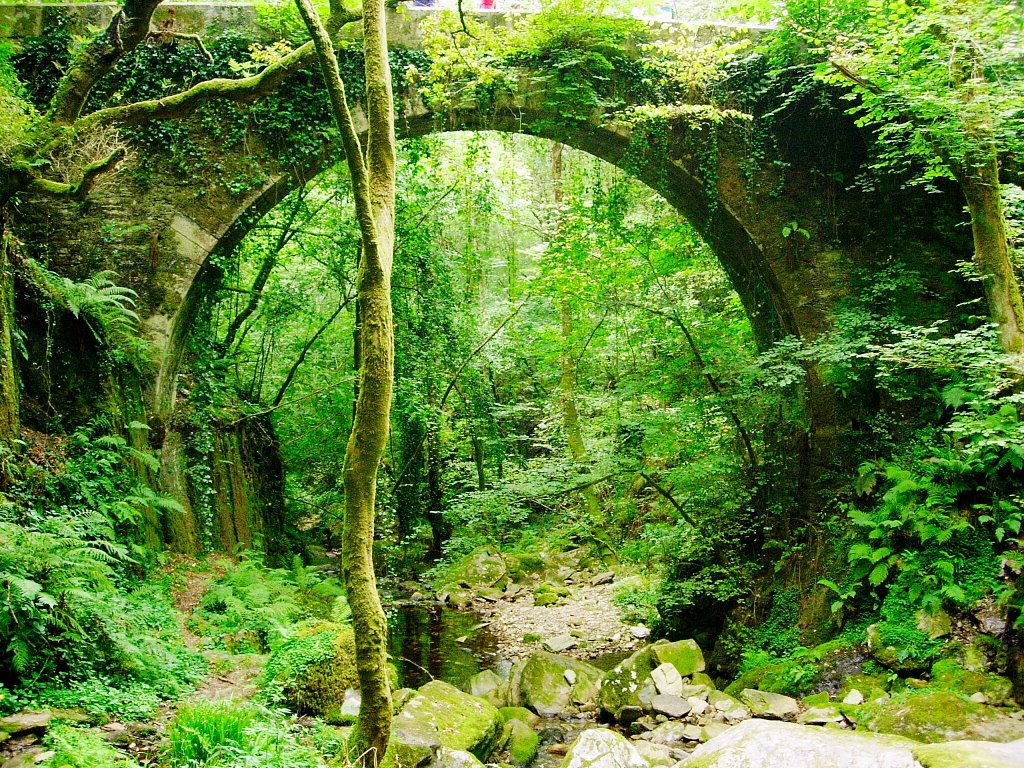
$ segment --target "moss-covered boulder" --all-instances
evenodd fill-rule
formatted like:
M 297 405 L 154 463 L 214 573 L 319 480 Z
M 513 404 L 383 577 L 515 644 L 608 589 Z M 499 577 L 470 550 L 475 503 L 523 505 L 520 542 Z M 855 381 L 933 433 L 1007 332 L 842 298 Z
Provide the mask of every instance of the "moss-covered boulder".
M 682 677 L 689 677 L 694 674 L 705 670 L 705 661 L 701 650 L 696 641 L 689 639 L 674 642 L 660 641 L 653 644 L 650 648 L 651 653 L 657 665 L 668 663 L 674 667 Z
M 484 700 L 472 696 L 444 682 L 432 681 L 421 688 L 394 719 L 392 731 L 392 745 L 399 756 L 412 751 L 407 747 L 418 747 L 424 744 L 435 743 L 453 750 L 469 752 L 481 760 L 486 761 L 499 743 L 504 724 L 496 708 Z M 399 768 L 409 768 L 406 764 Z
M 570 592 L 564 585 L 545 582 L 535 588 L 533 592 L 534 604 L 537 606 L 545 606 L 557 604 L 561 598 L 569 596 Z
M 603 713 L 617 719 L 621 710 L 625 707 L 643 707 L 640 695 L 654 668 L 651 646 L 636 652 L 604 674 L 600 687 L 598 703 Z
M 1024 740 L 1007 743 L 998 743 L 975 741 L 957 741 L 945 743 L 915 746 L 912 750 L 915 757 L 921 764 L 923 768 L 1024 768 Z
M 357 689 L 359 685 L 355 662 L 355 647 L 353 630 L 349 626 L 323 621 L 312 621 L 298 625 L 293 635 L 273 648 L 267 663 L 262 682 L 263 689 L 298 714 L 319 716 L 331 721 L 342 720 L 341 711 L 347 689 Z
M 911 630 L 901 627 L 892 628 L 886 623 L 870 625 L 867 630 L 867 647 L 872 657 L 884 667 L 906 675 L 915 675 L 925 672 L 930 668 L 937 646 L 926 633 L 915 628 Z
M 532 654 L 521 667 L 516 668 L 510 681 L 509 692 L 510 703 L 519 704 L 532 710 L 542 717 L 553 716 L 571 711 L 575 706 L 596 701 L 603 674 L 601 670 L 582 661 L 543 651 L 537 651 Z
M 914 742 L 896 737 L 820 728 L 781 722 L 755 719 L 743 722 L 716 736 L 696 749 L 685 763 L 686 768 L 804 768 L 920 768 L 912 753 Z
M 1010 680 L 1001 676 L 981 671 L 968 670 L 955 659 L 944 659 L 934 664 L 931 669 L 931 683 L 933 687 L 969 696 L 981 692 L 988 703 L 999 706 L 1012 703 L 1012 684 Z
M 512 720 L 517 719 L 532 727 L 538 723 L 540 719 L 535 713 L 524 707 L 515 706 L 499 707 L 499 713 L 504 722 L 508 723 Z
M 649 764 L 629 741 L 619 734 L 606 729 L 588 729 L 582 733 L 569 748 L 560 768 L 650 768 Z
M 486 700 L 495 706 L 500 707 L 505 704 L 506 688 L 501 677 L 491 670 L 484 670 L 470 677 L 466 685 L 466 691 L 472 695 Z
M 518 766 L 525 766 L 532 762 L 537 754 L 539 742 L 539 735 L 528 725 L 520 719 L 515 718 L 508 721 L 507 726 L 508 732 L 507 751 L 512 764 Z
M 978 739 L 1004 742 L 1024 738 L 1024 723 L 1001 712 L 996 708 L 971 702 L 964 696 L 947 691 L 925 689 L 907 691 L 884 700 L 872 702 L 859 708 L 857 721 L 858 727 L 884 733 L 895 734 L 930 743 L 954 740 Z
M 508 576 L 505 561 L 500 554 L 488 548 L 479 548 L 468 555 L 449 571 L 448 582 L 470 590 L 479 587 L 491 587 L 500 590 L 504 589 L 508 581 Z
M 431 768 L 483 768 L 483 764 L 472 754 L 466 751 L 450 749 L 442 746 L 438 750 L 430 764 Z

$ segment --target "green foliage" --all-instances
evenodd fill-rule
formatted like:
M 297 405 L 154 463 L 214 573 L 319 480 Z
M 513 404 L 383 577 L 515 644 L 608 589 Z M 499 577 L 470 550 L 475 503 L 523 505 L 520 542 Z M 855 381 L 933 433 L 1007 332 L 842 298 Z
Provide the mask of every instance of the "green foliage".
M 290 626 L 301 618 L 323 618 L 336 617 L 344 620 L 347 604 L 336 581 L 322 578 L 315 572 L 303 566 L 300 559 L 296 557 L 291 570 L 266 568 L 259 553 L 250 552 L 238 563 L 228 565 L 226 572 L 209 587 L 190 619 L 190 627 L 217 647 L 222 647 L 233 653 L 252 652 L 265 652 L 290 632 Z
M 62 768 L 138 768 L 137 762 L 110 746 L 98 733 L 62 725 L 55 725 L 46 731 L 45 746 L 56 753 L 49 760 L 50 764 Z
M 240 748 L 246 741 L 246 731 L 253 724 L 257 713 L 252 704 L 229 701 L 217 702 L 199 701 L 180 707 L 167 729 L 167 757 L 174 764 L 186 766 L 203 766 L 216 764 L 217 759 L 227 755 L 230 748 Z

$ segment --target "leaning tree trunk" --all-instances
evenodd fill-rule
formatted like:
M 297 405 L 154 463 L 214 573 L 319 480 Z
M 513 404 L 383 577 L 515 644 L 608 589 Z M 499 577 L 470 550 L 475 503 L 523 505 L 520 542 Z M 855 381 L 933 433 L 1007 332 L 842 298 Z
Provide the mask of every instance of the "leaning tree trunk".
M 344 578 L 353 615 L 357 664 L 362 700 L 353 746 L 357 761 L 372 768 L 381 763 L 389 741 L 392 717 L 390 689 L 387 677 L 387 624 L 376 587 L 372 554 L 377 473 L 388 439 L 394 368 L 394 343 L 390 286 L 394 244 L 396 165 L 393 102 L 383 0 L 363 0 L 363 36 L 367 129 L 367 145 L 365 158 L 351 115 L 332 42 L 310 0 L 297 0 L 297 5 L 313 41 L 342 140 L 351 177 L 361 241 L 361 253 L 356 295 L 360 313 L 359 386 L 352 429 L 346 450 L 344 476 L 345 496 L 345 519 L 342 537 Z
M 12 346 L 14 318 L 14 298 L 12 264 L 13 247 L 6 229 L 2 211 L 0 211 L 0 446 L 12 449 L 20 434 L 19 404 Z
M 998 327 L 1001 346 L 1004 351 L 1020 360 L 1024 357 L 1024 310 L 1019 283 L 1013 270 L 1000 192 L 997 160 L 994 151 L 988 156 L 966 164 L 959 180 L 967 201 L 970 213 L 975 252 L 975 264 L 982 278 L 984 292 L 992 319 Z

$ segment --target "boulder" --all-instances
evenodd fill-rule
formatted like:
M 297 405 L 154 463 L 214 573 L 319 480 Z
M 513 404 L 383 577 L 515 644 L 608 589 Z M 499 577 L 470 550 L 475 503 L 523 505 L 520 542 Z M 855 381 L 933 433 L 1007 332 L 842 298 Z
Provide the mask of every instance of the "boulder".
M 507 584 L 508 578 L 505 562 L 500 555 L 486 548 L 480 548 L 469 554 L 452 572 L 452 581 L 459 586 L 469 589 L 480 587 L 491 587 L 502 591 Z
M 676 667 L 669 663 L 662 663 L 652 671 L 651 676 L 656 688 L 660 694 L 679 697 L 683 695 L 684 682 Z
M 633 745 L 641 756 L 645 759 L 650 766 L 668 768 L 674 765 L 678 762 L 673 754 L 673 750 L 664 744 L 658 744 L 643 740 L 633 741 Z
M 956 741 L 939 744 L 923 745 L 913 747 L 912 752 L 923 768 L 1024 768 L 1024 739 L 1009 743 L 998 743 L 975 741 Z
M 485 699 L 497 707 L 505 703 L 499 690 L 504 682 L 498 674 L 491 670 L 484 670 L 472 676 L 466 684 L 467 691 L 473 696 Z
M 956 740 L 986 740 L 1006 742 L 1024 738 L 1024 723 L 1001 712 L 996 708 L 971 702 L 964 696 L 946 691 L 921 690 L 905 692 L 867 705 L 857 712 L 858 727 L 885 733 L 896 734 L 925 742 L 936 742 Z
M 273 648 L 265 668 L 262 686 L 280 693 L 282 702 L 297 714 L 318 716 L 330 720 L 343 721 L 341 710 L 346 698 L 346 690 L 360 688 L 355 662 L 355 643 L 353 631 L 350 626 L 323 621 L 310 621 L 299 624 L 292 635 Z
M 653 697 L 651 704 L 651 708 L 654 712 L 666 715 L 671 718 L 684 718 L 691 710 L 691 706 L 686 700 L 678 696 L 660 694 Z
M 570 635 L 565 634 L 553 637 L 543 641 L 542 646 L 548 651 L 554 653 L 561 653 L 578 645 L 578 640 Z
M 809 708 L 799 716 L 798 722 L 807 725 L 827 725 L 831 723 L 842 723 L 845 719 L 843 715 L 837 707 L 830 705 L 823 705 L 821 706 L 813 706 Z
M 441 746 L 438 749 L 433 759 L 430 763 L 431 768 L 482 768 L 482 764 L 475 756 L 468 752 L 456 750 Z
M 574 706 L 593 702 L 597 696 L 602 675 L 601 670 L 584 662 L 538 650 L 531 655 L 510 681 L 509 692 L 510 703 L 523 705 L 542 716 L 553 716 L 572 710 Z M 565 674 L 567 670 L 575 674 L 575 683 L 571 685 Z
M 843 704 L 854 706 L 858 706 L 864 703 L 864 696 L 857 688 L 852 688 L 843 699 Z
M 564 585 L 544 582 L 533 590 L 534 601 L 534 605 L 539 606 L 544 606 L 555 605 L 563 597 L 569 596 L 570 592 Z
M 591 586 L 596 586 L 613 583 L 616 574 L 612 571 L 606 571 L 594 575 L 590 580 Z
M 788 723 L 758 719 L 746 721 L 718 735 L 696 749 L 685 764 L 685 768 L 824 768 L 920 768 L 912 753 L 914 742 L 902 738 L 814 728 Z
M 540 720 L 538 716 L 530 710 L 523 707 L 513 706 L 515 707 L 503 707 L 499 708 L 499 714 L 506 723 L 516 719 L 521 721 L 531 727 L 535 726 Z
M 519 719 L 510 719 L 508 723 L 508 740 L 507 749 L 511 762 L 517 766 L 526 766 L 536 757 L 539 743 L 539 735 L 526 723 Z
M 668 663 L 675 667 L 682 677 L 688 677 L 696 673 L 703 672 L 705 668 L 705 663 L 702 652 L 696 641 L 691 639 L 674 642 L 662 641 L 653 644 L 650 648 L 653 659 L 658 665 Z
M 952 631 L 952 623 L 949 614 L 943 610 L 939 609 L 933 613 L 928 613 L 922 610 L 915 615 L 917 628 L 928 635 L 930 639 L 936 639 L 948 636 Z
M 0 732 L 12 737 L 27 733 L 41 733 L 47 729 L 53 717 L 51 711 L 23 711 L 0 719 Z
M 798 702 L 793 698 L 779 694 L 766 692 L 754 689 L 745 689 L 741 694 L 740 699 L 751 711 L 752 716 L 761 718 L 791 721 L 795 720 L 800 711 Z
M 606 729 L 588 729 L 571 745 L 562 763 L 560 768 L 651 768 L 647 762 L 632 744 L 621 735 Z
M 409 768 L 420 763 L 399 762 L 398 758 L 414 756 L 421 753 L 424 747 L 446 747 L 453 750 L 470 752 L 480 760 L 487 760 L 495 748 L 503 731 L 503 722 L 496 708 L 486 701 L 469 695 L 442 681 L 432 681 L 421 688 L 394 719 L 392 731 L 392 745 L 396 747 L 396 762 L 400 768 Z
M 651 673 L 656 665 L 652 663 L 652 647 L 647 647 L 636 652 L 607 672 L 601 682 L 598 702 L 601 710 L 617 720 L 623 707 L 642 707 L 639 694 L 644 683 L 650 679 Z
M 886 644 L 877 625 L 873 624 L 867 628 L 867 646 L 872 657 L 883 666 L 894 671 L 906 674 L 915 674 L 927 671 L 931 665 L 930 661 L 926 659 L 921 659 L 902 651 L 894 645 Z
M 659 725 L 651 731 L 642 735 L 642 738 L 657 744 L 671 744 L 678 743 L 692 739 L 688 738 L 693 735 L 692 726 L 679 722 L 667 722 Z M 698 740 L 700 731 L 697 727 L 696 736 L 693 740 Z
M 714 738 L 729 730 L 731 726 L 723 722 L 713 721 L 706 724 L 701 728 L 700 739 L 702 743 L 709 741 Z

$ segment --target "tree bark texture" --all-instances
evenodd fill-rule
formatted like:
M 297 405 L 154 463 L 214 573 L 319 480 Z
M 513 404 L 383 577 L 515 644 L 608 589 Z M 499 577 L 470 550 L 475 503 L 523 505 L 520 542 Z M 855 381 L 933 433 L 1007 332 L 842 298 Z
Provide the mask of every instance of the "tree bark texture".
M 357 286 L 357 299 L 360 313 L 359 386 L 354 418 L 345 456 L 345 519 L 342 537 L 344 576 L 355 629 L 357 667 L 363 699 L 353 743 L 356 761 L 372 768 L 382 761 L 389 741 L 392 715 L 390 689 L 387 674 L 387 624 L 377 591 L 372 554 L 377 473 L 388 440 L 394 369 L 394 340 L 390 288 L 394 242 L 396 163 L 393 102 L 383 0 L 363 0 L 363 37 L 368 131 L 365 157 L 353 122 L 331 39 L 310 0 L 295 0 L 310 34 L 327 87 L 333 115 L 340 131 L 351 178 L 362 247 Z
M 1001 346 L 1005 352 L 1019 358 L 1024 358 L 1024 306 L 1019 285 L 1013 270 L 1000 192 L 997 159 L 993 150 L 991 155 L 965 166 L 960 181 L 969 207 L 975 251 L 975 264 L 981 276 L 990 314 L 998 328 Z
M 14 298 L 12 264 L 12 245 L 0 210 L 0 443 L 11 449 L 14 441 L 20 437 L 19 399 L 13 358 L 12 335 L 14 321 Z

